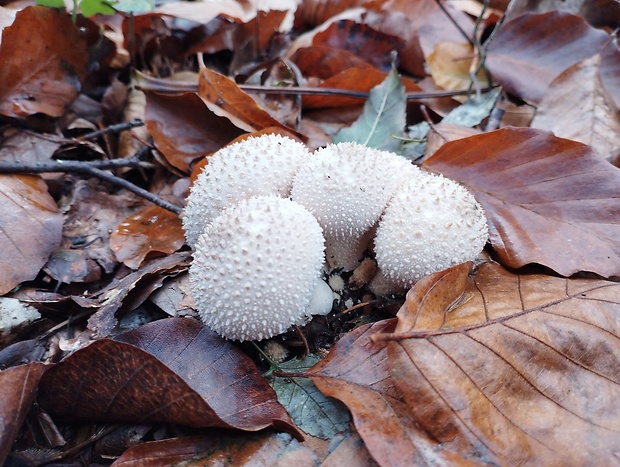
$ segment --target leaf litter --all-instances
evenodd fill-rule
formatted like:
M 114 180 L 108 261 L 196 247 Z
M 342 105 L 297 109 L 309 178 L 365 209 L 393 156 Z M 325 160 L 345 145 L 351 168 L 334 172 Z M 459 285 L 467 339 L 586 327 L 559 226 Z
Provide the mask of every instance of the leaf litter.
M 356 459 L 363 465 L 607 463 L 618 454 L 618 350 L 618 246 L 617 143 L 612 132 L 618 125 L 618 48 L 611 40 L 614 4 L 602 2 L 606 20 L 581 2 L 578 14 L 539 11 L 519 3 L 495 33 L 491 33 L 503 13 L 478 3 L 465 12 L 448 5 L 449 16 L 436 1 L 322 2 L 281 3 L 263 13 L 243 2 L 229 2 L 207 12 L 200 5 L 182 2 L 145 14 L 148 4 L 126 4 L 136 15 L 84 17 L 42 7 L 17 7 L 15 14 L 3 14 L 0 73 L 7 85 L 0 94 L 2 195 L 8 200 L 0 212 L 5 254 L 0 257 L 4 298 L 26 303 L 42 317 L 13 329 L 0 352 L 2 386 L 7 396 L 1 405 L 0 458 L 9 462 L 50 463 L 87 458 L 92 463 L 135 465 L 154 459 L 170 463 L 229 456 L 237 465 L 314 464 Z M 271 367 L 251 346 L 224 341 L 194 318 L 184 278 L 192 255 L 184 245 L 178 216 L 192 180 L 211 154 L 239 137 L 262 132 L 289 134 L 314 149 L 333 141 L 356 141 L 422 160 L 422 168 L 457 180 L 469 188 L 488 213 L 491 235 L 485 258 L 421 279 L 404 298 L 374 299 L 363 286 L 369 278 L 359 271 L 342 275 L 332 314 L 301 329 L 310 350 L 326 358 L 300 369 L 303 343 L 293 330 L 276 339 L 292 359 L 279 365 L 315 387 L 290 395 L 300 411 L 279 403 L 263 374 Z M 484 59 L 496 88 L 460 105 L 446 76 L 458 71 L 459 87 L 483 88 L 482 74 L 472 83 L 468 60 Z M 528 113 L 539 106 L 531 128 L 510 128 L 510 121 L 530 127 L 528 119 L 501 117 L 501 108 Z M 351 413 L 351 422 L 339 418 L 322 397 L 339 399 Z M 93 165 L 88 174 L 63 170 L 69 161 Z M 58 172 L 35 176 L 42 161 Z M 145 129 L 130 132 L 135 117 L 146 120 Z M 78 1 L 89 15 L 104 7 Z M 318 414 L 318 432 L 304 417 Z M 464 45 L 472 39 L 483 42 L 480 50 Z M 445 44 L 462 44 L 471 56 Z M 332 440 L 302 435 L 300 429 Z M 127 165 L 109 165 L 124 156 Z M 405 136 L 423 141 L 404 144 Z M 130 90 L 135 83 L 146 95 Z M 101 132 L 80 140 L 98 127 Z

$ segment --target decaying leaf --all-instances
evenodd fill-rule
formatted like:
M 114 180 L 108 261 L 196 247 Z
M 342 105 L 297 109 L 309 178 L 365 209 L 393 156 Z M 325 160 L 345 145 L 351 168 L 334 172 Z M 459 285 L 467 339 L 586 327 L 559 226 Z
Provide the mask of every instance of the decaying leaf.
M 5 460 L 11 449 L 13 443 L 26 416 L 30 410 L 36 394 L 40 379 L 50 366 L 39 363 L 31 363 L 0 371 L 0 387 L 2 387 L 2 396 L 0 400 L 0 442 L 0 463 L 4 464 Z
M 609 161 L 613 162 L 620 154 L 620 114 L 610 95 L 606 91 L 600 78 L 599 71 L 601 56 L 597 54 L 571 67 L 559 75 L 552 83 L 544 95 L 539 105 L 531 127 L 554 132 L 557 136 L 581 142 L 591 146 L 597 154 Z
M 43 378 L 39 391 L 39 403 L 53 415 L 66 419 L 96 421 L 161 422 L 176 423 L 195 427 L 210 426 L 256 431 L 270 426 L 302 438 L 284 409 L 277 402 L 275 394 L 262 377 L 252 361 L 232 343 L 219 337 L 216 333 L 195 320 L 187 318 L 170 318 L 145 325 L 114 340 L 100 339 L 74 353 L 50 370 Z
M 0 203 L 3 207 L 0 211 L 0 248 L 2 252 L 0 259 L 0 294 L 5 294 L 22 282 L 33 279 L 39 272 L 51 253 L 60 245 L 62 232 L 63 217 L 40 177 L 23 175 L 0 175 Z
M 443 89 L 450 90 L 465 90 L 470 89 L 475 93 L 476 87 L 481 88 L 489 85 L 483 69 L 479 70 L 475 77 L 477 82 L 473 84 L 472 79 L 473 72 L 472 67 L 474 53 L 472 45 L 464 43 L 442 42 L 436 45 L 434 50 L 427 58 L 427 62 L 434 82 Z M 467 98 L 462 96 L 454 98 L 464 100 Z
M 542 14 L 526 14 L 509 21 L 503 25 L 490 45 L 487 58 L 487 65 L 493 76 L 508 91 L 528 101 L 539 102 L 550 83 L 563 71 L 573 65 L 597 53 L 608 40 L 607 34 L 588 25 L 583 18 L 567 13 L 554 11 Z
M 394 329 L 395 319 L 362 326 L 349 333 L 339 341 L 325 358 L 306 373 L 324 394 L 340 400 L 348 407 L 351 412 L 356 429 L 373 458 L 381 465 L 398 466 L 455 464 L 468 465 L 466 459 L 453 452 L 440 447 L 420 430 L 408 407 L 402 400 L 390 375 L 387 347 L 383 344 L 372 343 L 371 335 L 389 332 Z
M 183 172 L 188 172 L 192 163 L 196 160 L 218 150 L 243 133 L 226 118 L 217 116 L 205 106 L 204 102 L 194 93 L 187 93 L 180 95 L 168 96 L 152 93 L 147 93 L 146 120 L 147 127 L 153 138 L 159 151 L 163 153 L 169 163 Z
M 323 395 L 308 378 L 297 378 L 275 377 L 271 385 L 276 392 L 279 402 L 283 405 L 299 427 L 307 434 L 323 439 L 330 439 L 340 432 L 346 431 L 349 423 L 348 413 L 338 401 L 331 400 Z M 305 371 L 321 359 L 315 355 L 309 355 L 302 360 L 292 360 L 279 364 L 280 368 L 286 372 L 300 372 Z
M 530 263 L 541 264 L 567 277 L 581 271 L 590 271 L 605 277 L 620 276 L 620 202 L 618 198 L 618 187 L 620 183 L 620 170 L 599 157 L 588 147 L 580 143 L 555 137 L 550 133 L 528 128 L 507 128 L 447 143 L 422 165 L 429 170 L 441 173 L 467 186 L 483 206 L 489 222 L 490 242 L 503 264 L 517 268 Z
M 185 239 L 181 221 L 178 215 L 155 205 L 150 205 L 133 214 L 120 223 L 110 236 L 110 247 L 118 260 L 133 269 L 138 268 L 144 259 L 150 254 L 171 254 L 183 246 Z
M 18 12 L 14 22 L 3 31 L 0 49 L 0 114 L 12 117 L 25 117 L 39 112 L 52 116 L 60 116 L 64 114 L 66 106 L 77 96 L 86 71 L 87 55 L 86 43 L 66 12 L 54 9 L 37 6 L 30 6 Z
M 404 87 L 399 78 L 396 70 L 392 70 L 383 82 L 372 89 L 361 116 L 350 127 L 344 128 L 337 133 L 332 140 L 336 143 L 347 141 L 357 142 L 373 148 L 389 151 L 395 151 L 402 145 L 398 137 L 402 136 L 406 121 L 406 103 Z
M 473 277 L 467 278 L 467 268 L 456 268 L 421 279 L 408 294 L 407 303 L 398 314 L 399 322 L 388 346 L 392 377 L 420 427 L 441 444 L 460 453 L 474 453 L 480 460 L 502 465 L 562 465 L 605 464 L 616 455 L 620 440 L 620 418 L 616 402 L 620 394 L 620 339 L 620 284 L 594 279 L 566 279 L 536 274 L 526 276 L 512 274 L 496 264 L 484 263 Z M 463 292 L 462 305 L 446 312 L 448 305 Z

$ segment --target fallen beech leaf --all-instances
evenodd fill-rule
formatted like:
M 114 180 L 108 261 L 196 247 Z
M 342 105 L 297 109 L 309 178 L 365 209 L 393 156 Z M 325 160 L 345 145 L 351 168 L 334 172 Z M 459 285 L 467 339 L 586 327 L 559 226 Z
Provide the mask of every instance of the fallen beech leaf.
M 449 42 L 441 42 L 436 45 L 433 51 L 427 58 L 427 63 L 434 82 L 443 89 L 456 91 L 457 90 L 466 90 L 471 87 L 475 91 L 475 87 L 472 83 L 472 78 L 470 74 L 473 58 L 473 48 L 470 44 Z M 485 75 L 484 70 L 481 69 L 476 76 L 479 87 L 485 87 L 489 85 Z M 455 96 L 455 100 L 462 100 L 463 102 L 468 98 L 465 96 Z
M 403 48 L 404 42 L 400 38 L 375 30 L 365 24 L 361 24 L 350 20 L 341 20 L 332 24 L 324 31 L 319 32 L 314 36 L 312 45 L 347 50 L 383 72 L 388 72 L 392 67 L 393 58 L 392 54 Z
M 100 421 L 126 421 L 134 423 L 165 422 L 198 427 L 211 426 L 256 431 L 269 427 L 285 431 L 298 438 L 303 439 L 284 409 L 277 403 L 275 394 L 262 377 L 252 361 L 231 342 L 220 338 L 216 333 L 195 320 L 186 318 L 169 318 L 142 326 L 134 331 L 118 336 L 117 340 L 101 339 L 77 351 L 52 368 L 42 379 L 39 394 L 39 403 L 54 416 L 75 420 Z
M 454 453 L 444 449 L 425 435 L 418 427 L 416 422 L 411 416 L 410 410 L 403 402 L 390 375 L 387 348 L 384 344 L 375 344 L 369 339 L 372 334 L 390 332 L 394 327 L 396 320 L 392 319 L 359 327 L 345 336 L 333 347 L 328 356 L 312 368 L 306 373 L 325 395 L 341 400 L 351 411 L 356 429 L 373 458 L 381 465 L 409 467 L 415 465 L 441 465 L 450 462 L 468 466 L 467 461 Z
M 397 137 L 402 136 L 406 122 L 406 107 L 405 90 L 396 70 L 394 69 L 388 75 L 384 81 L 372 89 L 363 109 L 362 115 L 350 126 L 339 131 L 333 138 L 334 143 L 349 141 L 357 142 L 367 146 L 387 151 L 396 151 L 401 147 L 401 142 Z
M 207 108 L 202 100 L 194 93 L 188 93 L 172 96 L 168 96 L 152 93 L 146 93 L 146 125 L 158 148 L 170 164 L 183 172 L 188 173 L 191 165 L 195 160 L 218 150 L 244 132 L 234 125 L 227 119 L 216 115 Z
M 3 464 L 11 449 L 13 443 L 26 416 L 31 409 L 41 377 L 50 367 L 41 363 L 31 363 L 15 367 L 0 372 L 0 386 L 2 390 L 2 396 L 0 400 L 0 464 Z
M 617 109 L 620 109 L 620 48 L 612 42 L 609 42 L 601 52 L 601 61 L 599 71 L 599 75 L 608 96 L 612 98 Z
M 110 235 L 110 247 L 118 260 L 133 269 L 138 268 L 145 258 L 152 253 L 169 254 L 174 252 L 183 246 L 185 239 L 181 221 L 178 215 L 158 206 L 150 205 L 125 219 Z
M 60 245 L 62 232 L 63 217 L 49 193 L 45 184 L 40 177 L 23 175 L 0 175 L 0 204 L 3 208 L 0 212 L 0 249 L 2 253 L 0 260 L 0 295 L 4 295 L 23 281 L 34 279 L 53 251 Z
M 370 64 L 350 51 L 321 46 L 312 46 L 299 48 L 292 54 L 290 58 L 297 66 L 304 77 L 315 77 L 322 80 L 326 80 L 349 69 L 374 69 Z M 385 76 L 385 72 L 381 75 Z
M 556 76 L 569 67 L 597 53 L 610 38 L 607 34 L 588 25 L 583 18 L 567 13 L 554 11 L 542 14 L 525 14 L 505 23 L 492 41 L 489 48 L 486 63 L 494 78 L 509 92 L 529 101 L 539 102 L 548 86 Z
M 318 26 L 322 24 L 332 17 L 342 12 L 347 9 L 362 6 L 367 0 L 344 0 L 336 1 L 314 0 L 305 0 L 299 4 L 296 14 L 296 21 L 307 27 L 311 27 Z
M 620 344 L 620 284 L 594 279 L 571 280 L 543 275 L 514 275 L 496 264 L 486 263 L 481 266 L 475 276 L 466 278 L 466 270 L 439 273 L 423 279 L 414 286 L 407 299 L 409 303 L 399 311 L 399 322 L 388 346 L 392 377 L 420 426 L 439 443 L 458 452 L 498 465 L 567 465 L 606 464 L 617 455 L 620 442 L 620 408 L 616 402 L 620 396 Z M 448 312 L 446 305 L 464 290 L 463 304 Z M 453 285 L 466 279 L 465 287 Z M 416 316 L 427 316 L 421 322 Z
M 223 465 L 222 460 L 228 465 L 237 467 L 311 465 L 318 465 L 319 460 L 311 450 L 286 434 L 261 433 L 253 434 L 244 434 L 243 437 L 218 433 L 211 433 L 207 436 L 198 436 L 184 437 L 145 443 L 139 445 L 128 450 L 111 465 L 115 467 L 140 467 L 146 465 L 181 465 L 185 464 L 207 466 Z
M 276 120 L 272 117 L 264 110 L 247 94 L 243 91 L 229 78 L 203 66 L 199 75 L 199 88 L 198 95 L 204 100 L 216 106 L 255 129 L 258 130 L 268 127 L 280 127 L 292 132 L 297 133 L 292 129 L 287 127 Z
M 620 155 L 620 114 L 613 101 L 604 89 L 598 72 L 601 58 L 598 54 L 571 67 L 558 76 L 551 84 L 538 106 L 536 114 L 530 127 L 551 131 L 557 136 L 581 142 L 592 147 L 598 155 L 612 162 Z
M 85 41 L 65 11 L 37 6 L 29 6 L 18 12 L 12 25 L 4 29 L 0 49 L 0 114 L 12 117 L 25 117 L 39 112 L 56 117 L 65 114 L 65 108 L 77 95 L 86 72 L 87 50 Z
M 458 181 L 468 187 L 485 209 L 489 223 L 490 242 L 504 265 L 516 268 L 532 263 L 538 263 L 566 276 L 582 271 L 590 271 L 605 277 L 620 276 L 620 213 L 618 197 L 620 182 L 620 170 L 594 154 L 590 148 L 580 143 L 555 137 L 550 133 L 528 128 L 508 128 L 447 143 L 422 165 L 426 168 Z

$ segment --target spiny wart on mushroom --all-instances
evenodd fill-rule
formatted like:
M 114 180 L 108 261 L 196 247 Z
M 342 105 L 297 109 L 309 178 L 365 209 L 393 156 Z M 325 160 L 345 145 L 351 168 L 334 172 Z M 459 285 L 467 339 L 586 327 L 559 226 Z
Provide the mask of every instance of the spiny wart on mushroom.
M 299 166 L 310 154 L 305 145 L 292 139 L 274 134 L 267 134 L 256 137 L 251 137 L 223 148 L 208 158 L 207 164 L 197 178 L 188 197 L 183 216 L 183 224 L 186 234 L 187 243 L 194 249 L 198 238 L 208 224 L 226 207 L 253 196 L 268 195 L 289 196 L 293 177 Z
M 410 179 L 420 177 L 421 171 L 404 158 L 392 153 L 371 148 L 360 144 L 348 142 L 330 145 L 318 150 L 301 165 L 294 178 L 291 197 L 313 213 L 323 228 L 327 244 L 327 260 L 331 268 L 340 267 L 350 271 L 356 267 L 373 235 L 371 230 L 378 220 L 389 200 L 403 183 Z
M 275 196 L 262 196 L 248 199 L 226 209 L 208 225 L 198 239 L 190 272 L 190 285 L 199 315 L 206 324 L 225 338 L 236 340 L 262 340 L 282 333 L 294 324 L 304 324 L 309 314 L 327 314 L 331 309 L 332 292 L 321 278 L 324 259 L 324 240 L 320 226 L 314 217 L 298 203 Z

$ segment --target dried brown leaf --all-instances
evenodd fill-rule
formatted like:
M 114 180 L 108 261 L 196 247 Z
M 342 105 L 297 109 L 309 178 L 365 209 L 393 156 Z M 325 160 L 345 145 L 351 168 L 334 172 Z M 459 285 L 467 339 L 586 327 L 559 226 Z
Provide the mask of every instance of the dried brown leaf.
M 2 252 L 0 259 L 0 296 L 8 292 L 23 281 L 34 279 L 53 251 L 57 249 L 61 241 L 63 217 L 40 177 L 23 175 L 0 175 L 0 204 L 4 207 L 0 212 L 0 248 Z
M 525 14 L 505 23 L 490 44 L 487 59 L 487 65 L 493 76 L 507 91 L 528 101 L 539 102 L 543 96 L 546 89 L 559 74 L 571 66 L 599 52 L 609 38 L 607 34 L 588 25 L 583 18 L 567 13 L 554 11 L 542 14 Z
M 611 97 L 606 91 L 599 76 L 601 57 L 597 54 L 567 69 L 554 80 L 544 95 L 539 105 L 530 127 L 554 132 L 557 136 L 581 142 L 591 146 L 597 154 L 609 161 L 613 162 L 620 154 L 620 114 Z
M 12 445 L 25 418 L 31 408 L 36 395 L 39 382 L 43 374 L 48 370 L 49 366 L 39 363 L 30 363 L 25 365 L 14 367 L 0 372 L 0 386 L 2 390 L 2 396 L 0 400 L 0 463 L 3 464 L 11 449 Z
M 240 120 L 251 128 L 258 130 L 269 127 L 279 127 L 295 133 L 293 129 L 287 127 L 270 116 L 268 112 L 259 107 L 257 103 L 247 94 L 238 87 L 232 80 L 227 77 L 207 68 L 202 67 L 199 77 L 199 88 L 198 95 L 204 100 L 220 108 L 225 112 L 235 118 Z M 238 126 L 234 120 L 230 120 Z
M 547 132 L 526 128 L 508 128 L 447 143 L 423 164 L 428 170 L 441 173 L 467 186 L 485 209 L 489 223 L 490 242 L 504 265 L 517 268 L 530 263 L 538 263 L 566 276 L 582 271 L 590 271 L 605 277 L 620 276 L 620 203 L 618 199 L 618 187 L 620 183 L 620 170 L 600 158 L 588 147 L 580 143 L 556 137 Z
M 147 127 L 157 146 L 169 163 L 178 169 L 187 173 L 192 163 L 197 159 L 218 150 L 243 133 L 227 119 L 216 115 L 207 108 L 202 100 L 195 93 L 188 93 L 172 96 L 166 96 L 153 93 L 147 93 L 146 121 Z
M 403 403 L 390 374 L 386 345 L 376 344 L 369 339 L 372 334 L 389 332 L 394 326 L 394 320 L 387 320 L 378 323 L 362 326 L 344 336 L 330 352 L 326 358 L 306 372 L 318 388 L 326 395 L 341 400 L 351 411 L 356 429 L 372 456 L 380 465 L 399 466 L 426 465 L 447 462 L 463 465 L 468 465 L 467 461 L 454 453 L 443 449 L 418 429 L 416 422 L 411 416 L 410 409 Z
M 496 264 L 486 263 L 481 266 L 475 276 L 467 278 L 467 269 L 444 272 L 422 279 L 408 295 L 406 306 L 399 311 L 399 322 L 388 346 L 392 376 L 416 420 L 429 435 L 448 448 L 500 465 L 563 465 L 606 464 L 617 455 L 620 441 L 620 416 L 616 401 L 620 395 L 620 343 L 620 284 L 600 280 L 588 279 L 573 280 L 541 275 L 514 275 Z M 461 295 L 461 305 L 449 311 L 447 304 Z M 455 286 L 454 281 L 462 283 L 466 280 L 466 286 Z M 433 317 L 421 321 L 416 316 Z
M 116 340 L 100 339 L 74 353 L 50 370 L 42 379 L 39 391 L 39 403 L 54 416 L 64 419 L 94 421 L 162 422 L 175 423 L 196 427 L 212 426 L 256 431 L 269 427 L 288 432 L 296 437 L 301 437 L 284 408 L 278 404 L 275 393 L 261 376 L 251 359 L 235 346 L 195 320 L 186 318 L 170 318 L 151 323 L 120 336 Z
M 120 223 L 110 236 L 110 247 L 118 260 L 133 269 L 138 268 L 145 258 L 150 254 L 171 254 L 183 246 L 185 239 L 181 221 L 178 215 L 158 206 L 152 205 L 144 208 L 130 216 Z
M 22 118 L 39 112 L 55 117 L 63 115 L 66 107 L 77 95 L 86 72 L 87 48 L 84 40 L 66 12 L 40 6 L 29 6 L 18 12 L 12 25 L 4 29 L 0 49 L 0 113 L 7 116 Z

